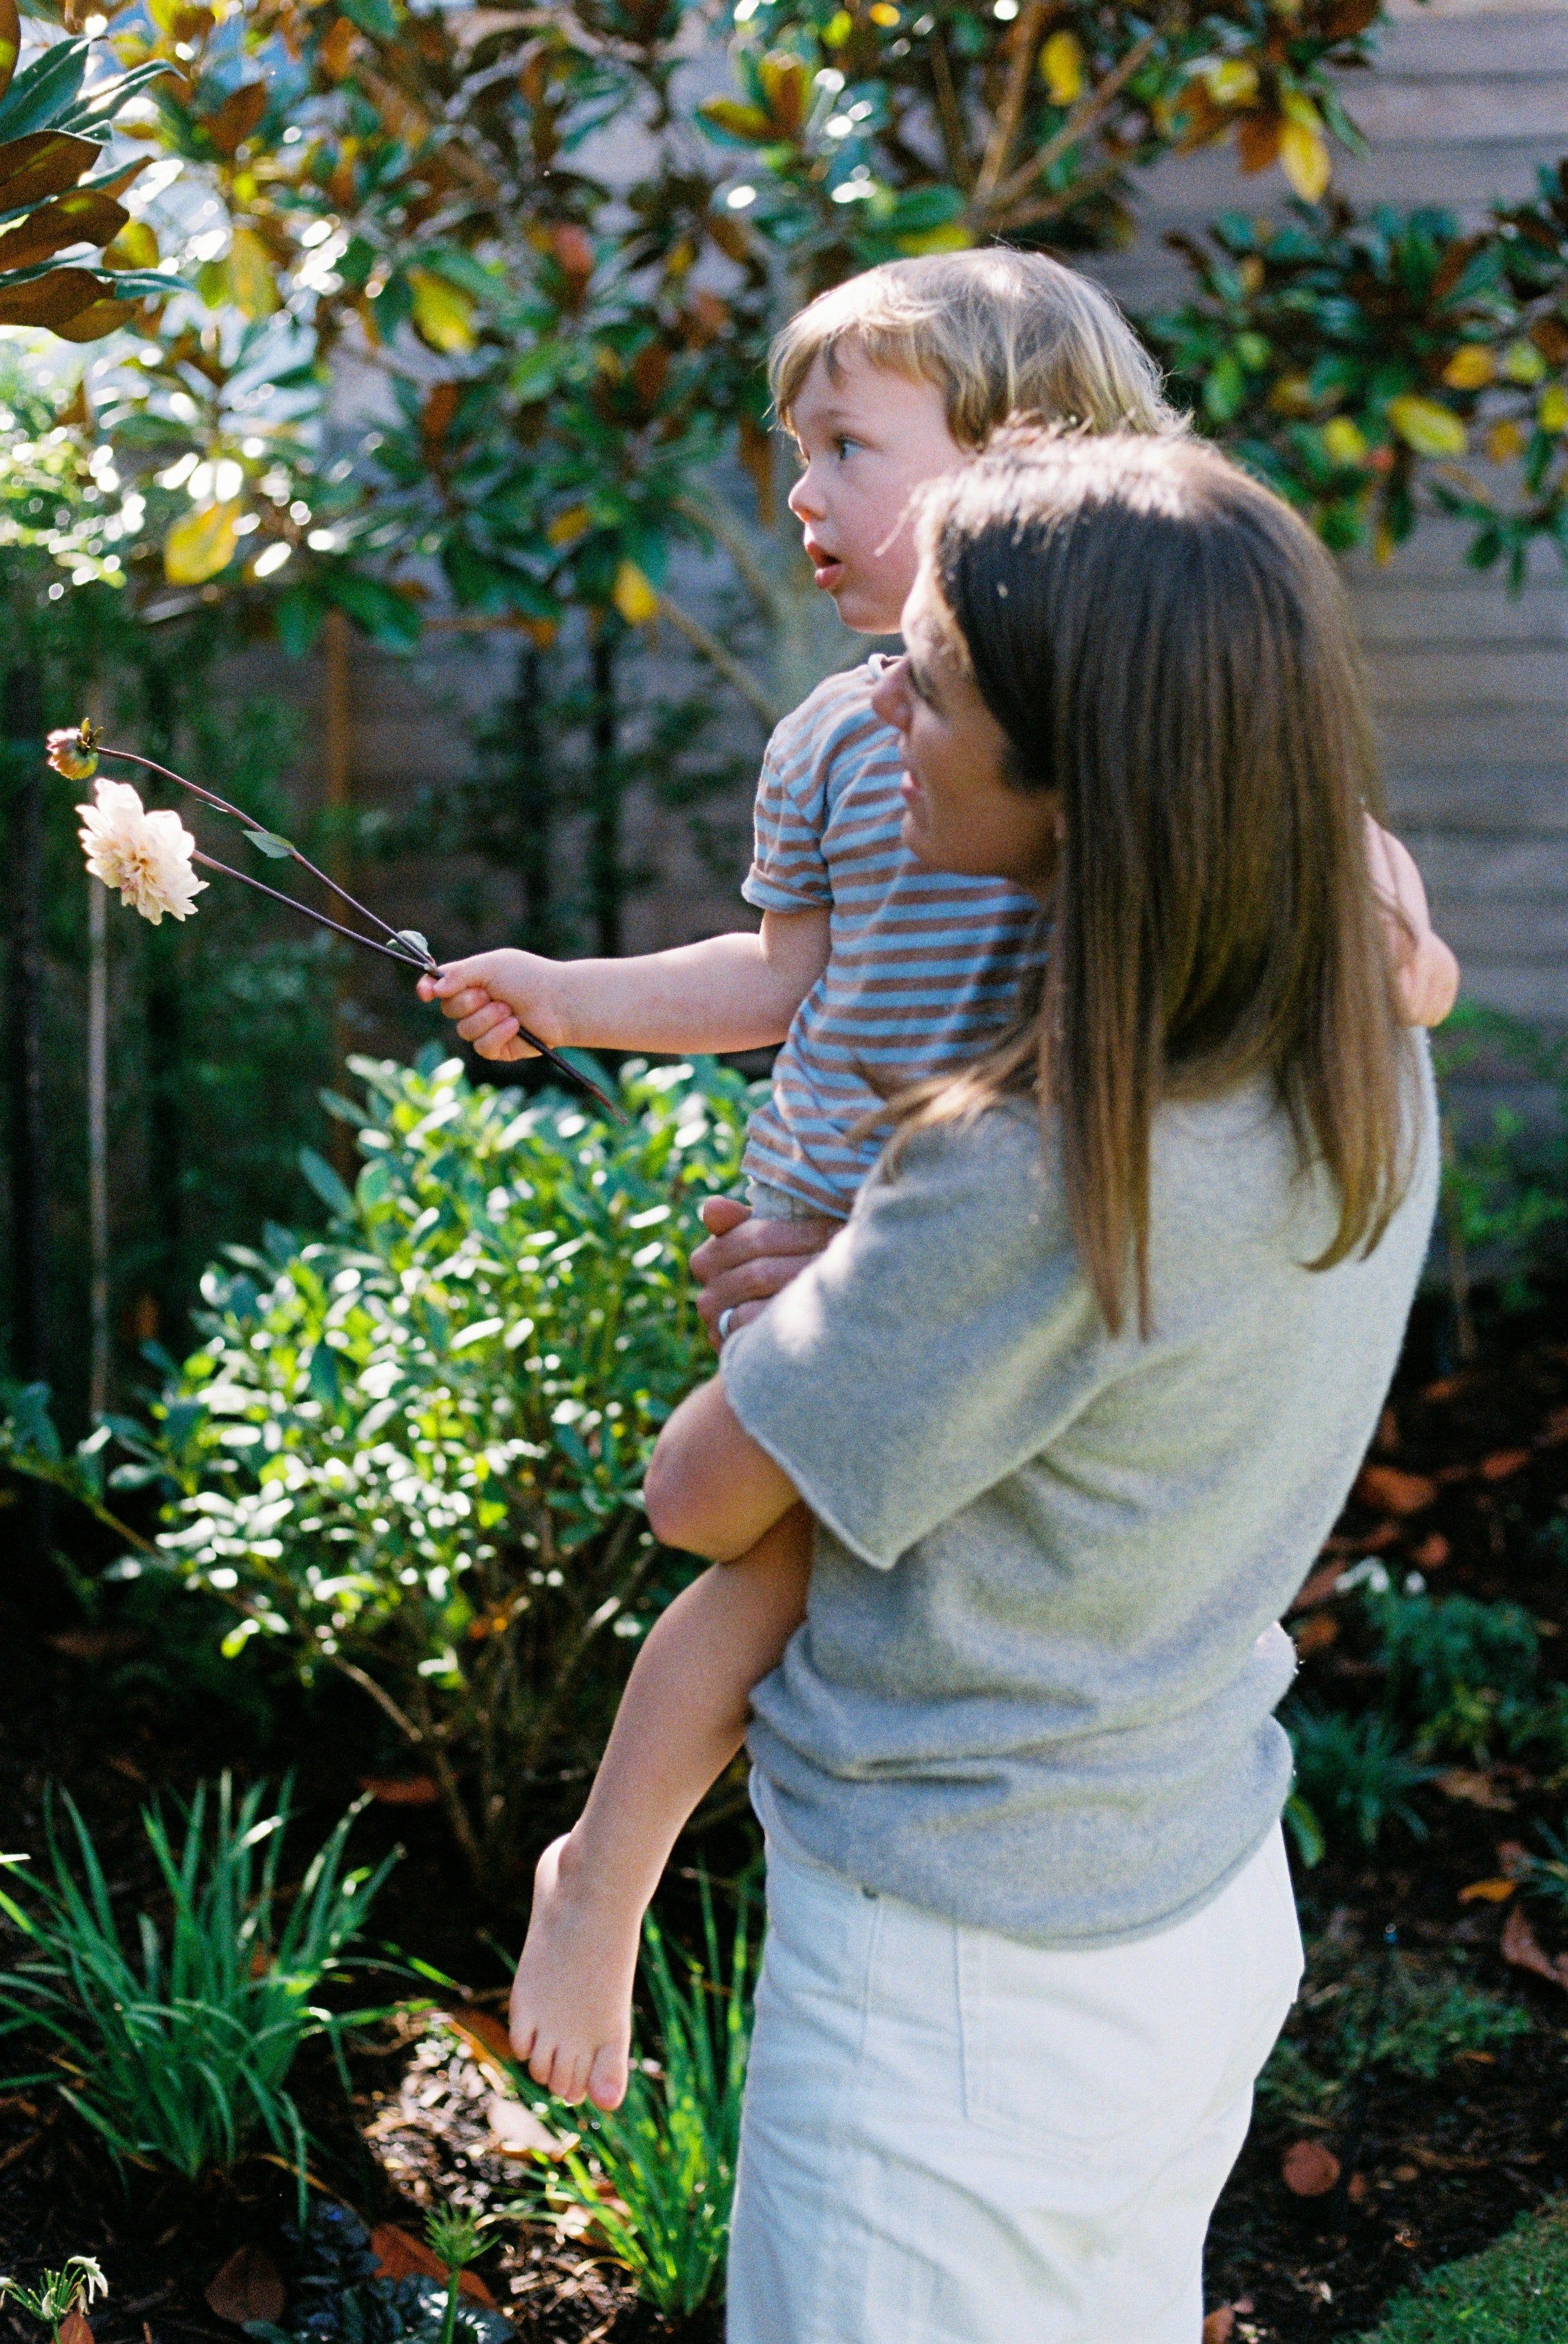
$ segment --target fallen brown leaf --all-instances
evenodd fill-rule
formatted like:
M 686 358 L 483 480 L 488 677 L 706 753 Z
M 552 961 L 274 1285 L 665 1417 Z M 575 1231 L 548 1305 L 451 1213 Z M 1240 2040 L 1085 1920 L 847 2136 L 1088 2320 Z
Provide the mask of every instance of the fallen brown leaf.
M 1482 1902 L 1502 1904 L 1513 1894 L 1518 1883 L 1511 1878 L 1499 1875 L 1481 1879 L 1469 1884 L 1458 1893 L 1458 1901 L 1463 1904 Z
M 395 2279 L 410 2277 L 430 2277 L 445 2283 L 449 2276 L 448 2269 L 424 2242 L 394 2224 L 380 2224 L 371 2232 L 370 2244 L 381 2275 Z M 475 2273 L 466 2269 L 460 2277 L 460 2293 L 489 2309 L 495 2309 L 495 2298 Z
M 1537 1441 L 1542 1445 L 1554 1445 L 1568 1440 L 1568 1407 L 1561 1406 L 1551 1410 L 1537 1436 Z
M 1400 1432 L 1396 1413 L 1391 1406 L 1385 1406 L 1381 1414 L 1374 1444 L 1378 1450 L 1386 1453 L 1396 1453 L 1400 1445 Z
M 1293 2143 L 1284 2153 L 1280 2173 L 1288 2189 L 1300 2198 L 1313 2198 L 1328 2194 L 1337 2184 L 1340 2172 L 1340 2161 L 1322 2143 L 1303 2139 Z
M 1305 1610 L 1326 1601 L 1334 1594 L 1340 1581 L 1348 1566 L 1348 1557 L 1338 1557 L 1314 1570 L 1302 1586 L 1290 1607 L 1292 1612 Z
M 1227 2305 L 1217 2308 L 1204 2318 L 1201 2334 L 1201 2344 L 1229 2344 L 1234 2331 L 1236 2314 L 1233 2306 Z
M 1305 1658 L 1333 1644 L 1339 1638 L 1340 1624 L 1337 1619 L 1328 1612 L 1317 1611 L 1290 1630 L 1299 1657 Z
M 78 2309 L 73 2309 L 66 2316 L 56 2332 L 56 2344 L 95 2344 L 92 2328 L 83 2313 Z
M 1457 1397 L 1474 1381 L 1473 1371 L 1467 1370 L 1439 1379 L 1422 1388 L 1420 1397 L 1427 1402 L 1441 1403 Z
M 430 1775 L 421 1774 L 407 1777 L 360 1776 L 359 1788 L 369 1794 L 377 1803 L 391 1805 L 424 1806 L 437 1803 L 440 1793 L 435 1781 Z
M 205 2301 L 217 2317 L 240 2328 L 252 2321 L 275 2322 L 281 2319 L 286 2304 L 286 2291 L 279 2271 L 264 2248 L 253 2244 L 240 2247 L 224 2262 L 205 2289 Z
M 1488 1811 L 1512 1812 L 1516 1803 L 1485 1772 L 1454 1767 L 1436 1776 L 1437 1787 L 1452 1799 Z
M 1420 1569 L 1428 1571 L 1442 1568 L 1451 1559 L 1452 1551 L 1449 1540 L 1441 1532 L 1433 1531 L 1413 1551 L 1411 1561 Z
M 1515 1904 L 1510 1912 L 1502 1935 L 1500 1948 L 1504 1961 L 1568 1989 L 1568 1958 L 1549 1956 L 1540 1944 L 1522 1906 Z
M 1527 1874 L 1532 1862 L 1530 1853 L 1522 1843 L 1510 1839 L 1495 1843 L 1495 1853 L 1498 1871 L 1517 1882 Z
M 514 2062 L 508 2030 L 503 2022 L 491 2013 L 470 2005 L 444 2013 L 447 2021 L 482 2064 L 507 2073 Z
M 1434 1501 L 1437 1494 L 1437 1482 L 1429 1476 L 1415 1474 L 1388 1464 L 1370 1462 L 1363 1466 L 1351 1493 L 1357 1501 L 1375 1510 L 1401 1517 L 1414 1515 Z
M 1351 2202 L 1359 2207 L 1365 2205 L 1371 2194 L 1369 2181 L 1364 2174 L 1358 2172 L 1352 2175 L 1347 2186 L 1346 2195 Z
M 1512 1449 L 1492 1452 L 1482 1460 L 1479 1470 L 1482 1478 L 1490 1482 L 1509 1478 L 1532 1461 L 1532 1451 L 1527 1449 Z

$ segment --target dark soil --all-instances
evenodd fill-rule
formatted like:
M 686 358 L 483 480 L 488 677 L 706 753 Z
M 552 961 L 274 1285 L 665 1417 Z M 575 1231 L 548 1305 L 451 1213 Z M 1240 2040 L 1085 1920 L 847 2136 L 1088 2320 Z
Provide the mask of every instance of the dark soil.
M 1472 1985 L 1510 1995 L 1531 2012 L 1529 2035 L 1449 2064 L 1431 2083 L 1375 2070 L 1349 2079 L 1324 2115 L 1263 2106 L 1212 2228 L 1208 2301 L 1233 2307 L 1236 2344 L 1321 2344 L 1355 2336 L 1421 2271 L 1482 2247 L 1541 2198 L 1568 2187 L 1568 1988 L 1505 1962 L 1501 1935 L 1516 1901 L 1461 1900 L 1462 1890 L 1499 1875 L 1540 1820 L 1562 1828 L 1568 1793 L 1512 1765 L 1462 1770 L 1416 1794 L 1430 1836 L 1391 1836 L 1375 1864 L 1330 1855 L 1298 1878 L 1304 1932 L 1330 1966 L 1372 1975 L 1391 1921 L 1405 1961 L 1460 1965 Z M 1326 1701 L 1362 1698 L 1365 1663 L 1324 1574 L 1372 1551 L 1399 1577 L 1419 1568 L 1433 1589 L 1522 1602 L 1544 1627 L 1548 1672 L 1568 1677 L 1568 1315 L 1559 1306 L 1486 1329 L 1482 1362 L 1457 1371 L 1437 1349 L 1442 1318 L 1418 1319 L 1372 1462 L 1437 1484 L 1433 1491 L 1365 1476 L 1294 1619 L 1309 1689 Z M 0 1725 L 0 1842 L 41 1852 L 46 1782 L 67 1786 L 90 1823 L 117 1894 L 151 1895 L 137 1811 L 152 1788 L 182 1791 L 228 1763 L 244 1779 L 297 1772 L 294 1854 L 302 1863 L 368 1774 L 391 1772 L 375 1716 L 335 1687 L 310 1700 L 279 1681 L 243 1712 L 113 1612 L 83 1626 L 66 1610 L 40 1627 L 18 1601 L 0 1615 L 7 1693 Z M 238 2332 L 208 2309 L 204 2292 L 219 2265 L 246 2242 L 277 2254 L 294 2186 L 278 2165 L 253 2158 L 228 2182 L 195 2188 L 149 2171 L 118 2176 L 84 2127 L 46 2086 L 0 2095 L 0 2269 L 25 2278 L 76 2252 L 100 2258 L 112 2291 L 92 2319 L 96 2344 L 152 2344 L 189 2334 L 236 2344 Z M 365 2218 L 417 2234 L 432 2201 L 504 2206 L 517 2198 L 519 2167 L 501 2151 L 485 2113 L 493 2080 L 452 2036 L 404 2017 L 373 2029 L 353 2057 L 354 2101 L 346 2103 L 325 2055 L 308 2054 L 296 2083 L 315 2140 L 314 2178 Z M 432 1809 L 376 1804 L 359 1825 L 359 1861 L 398 1841 L 407 1849 L 378 1906 L 372 1931 L 460 1979 L 468 1996 L 499 2009 L 520 1916 L 483 1905 L 450 1860 Z M 608 2258 L 540 2225 L 506 2225 L 478 2272 L 526 2344 L 636 2344 L 659 2337 L 711 2344 L 712 2318 L 671 2328 L 650 2318 Z M 1323 2143 L 1345 2168 L 1330 2195 L 1298 2198 L 1281 2178 L 1284 2152 L 1304 2138 Z M 740 1872 L 753 1853 L 747 1827 L 733 1820 L 707 1835 L 701 1854 L 714 1873 Z M 1568 1948 L 1568 1932 L 1535 1909 L 1532 1918 L 1548 1955 Z M 1307 2012 L 1294 2030 L 1300 2048 L 1322 2053 L 1326 2024 Z M 0 2044 L 0 2073 L 35 2064 L 15 2039 Z M 33 2322 L 0 2308 L 0 2337 L 36 2337 Z

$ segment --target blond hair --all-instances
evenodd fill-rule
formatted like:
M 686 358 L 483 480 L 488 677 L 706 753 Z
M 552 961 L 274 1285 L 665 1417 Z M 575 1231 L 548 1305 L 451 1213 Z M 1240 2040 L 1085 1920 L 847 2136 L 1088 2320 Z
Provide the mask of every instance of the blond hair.
M 959 445 L 976 450 L 1008 415 L 1029 414 L 1095 431 L 1179 432 L 1185 421 L 1165 399 L 1159 371 L 1113 301 L 1098 286 L 1043 254 L 996 247 L 885 262 L 818 296 L 780 332 L 770 351 L 769 379 L 775 409 L 784 423 L 817 359 L 836 379 L 844 348 L 858 349 L 871 365 L 937 385 L 946 393 L 947 426 Z

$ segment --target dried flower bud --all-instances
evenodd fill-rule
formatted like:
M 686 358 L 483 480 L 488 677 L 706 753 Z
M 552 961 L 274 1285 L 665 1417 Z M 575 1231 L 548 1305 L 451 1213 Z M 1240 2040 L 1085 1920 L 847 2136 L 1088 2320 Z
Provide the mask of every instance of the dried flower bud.
M 53 769 L 70 781 L 80 782 L 91 779 L 97 770 L 97 743 L 101 738 L 102 729 L 85 717 L 78 727 L 59 728 L 49 732 L 46 741 L 47 762 Z

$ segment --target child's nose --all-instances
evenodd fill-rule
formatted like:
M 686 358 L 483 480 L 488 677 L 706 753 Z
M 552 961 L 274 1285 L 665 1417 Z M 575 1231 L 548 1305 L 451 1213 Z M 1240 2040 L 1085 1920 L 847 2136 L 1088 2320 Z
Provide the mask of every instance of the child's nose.
M 786 500 L 790 510 L 802 521 L 822 518 L 823 507 L 813 476 L 813 468 L 808 467 L 793 484 Z

